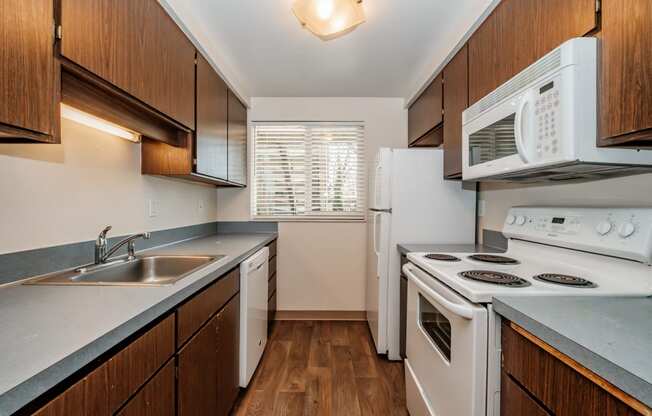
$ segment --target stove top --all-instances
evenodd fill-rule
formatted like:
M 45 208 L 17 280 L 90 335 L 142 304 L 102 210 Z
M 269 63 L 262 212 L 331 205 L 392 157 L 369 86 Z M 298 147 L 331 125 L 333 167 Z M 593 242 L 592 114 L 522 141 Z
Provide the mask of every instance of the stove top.
M 492 284 L 517 288 L 530 286 L 529 282 L 517 276 L 508 273 L 486 270 L 473 270 L 469 271 L 465 271 L 458 273 L 459 276 L 466 279 Z
M 446 262 L 458 262 L 462 260 L 459 257 L 447 254 L 435 253 L 431 253 L 429 254 L 425 254 L 424 257 L 430 260 L 434 260 Z
M 580 277 L 556 273 L 545 273 L 533 276 L 533 279 L 544 282 L 555 284 L 564 285 L 572 287 L 581 288 L 595 288 L 598 286 L 596 284 L 590 281 Z
M 485 254 L 474 254 L 467 257 L 472 260 L 484 263 L 498 264 L 505 265 L 512 265 L 519 264 L 518 260 L 508 257 L 499 255 Z

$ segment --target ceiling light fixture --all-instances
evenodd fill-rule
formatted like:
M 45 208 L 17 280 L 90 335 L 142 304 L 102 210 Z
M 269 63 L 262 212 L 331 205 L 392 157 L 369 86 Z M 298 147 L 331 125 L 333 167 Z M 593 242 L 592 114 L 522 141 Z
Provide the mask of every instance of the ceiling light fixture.
M 136 143 L 140 141 L 140 134 L 127 129 L 107 121 L 64 104 L 61 104 L 61 117 L 78 123 L 104 132 Z
M 292 9 L 293 12 L 302 25 L 324 41 L 330 40 L 339 37 L 352 31 L 359 25 L 365 22 L 365 16 L 362 4 L 362 0 L 295 0 Z

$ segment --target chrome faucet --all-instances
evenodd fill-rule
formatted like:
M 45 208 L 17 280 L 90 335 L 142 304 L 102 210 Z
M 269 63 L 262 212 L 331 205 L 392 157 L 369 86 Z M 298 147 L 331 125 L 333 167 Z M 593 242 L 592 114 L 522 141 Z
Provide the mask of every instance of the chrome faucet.
M 135 259 L 135 240 L 139 238 L 148 239 L 150 238 L 150 233 L 148 232 L 136 234 L 128 237 L 118 242 L 109 251 L 108 246 L 108 242 L 106 237 L 107 233 L 111 230 L 112 226 L 107 226 L 99 235 L 95 245 L 95 264 L 99 264 L 106 263 L 111 256 L 127 243 L 128 251 L 127 260 L 131 260 Z

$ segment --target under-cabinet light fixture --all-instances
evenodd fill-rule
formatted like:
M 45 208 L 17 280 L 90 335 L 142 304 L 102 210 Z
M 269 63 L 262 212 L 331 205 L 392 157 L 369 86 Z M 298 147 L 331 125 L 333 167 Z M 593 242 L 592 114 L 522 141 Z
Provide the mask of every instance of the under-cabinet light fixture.
M 140 141 L 140 134 L 127 129 L 105 120 L 64 104 L 61 104 L 61 117 L 107 133 L 136 143 Z
M 291 9 L 301 24 L 321 39 L 326 41 L 336 38 L 352 31 L 359 25 L 365 22 L 365 15 L 361 0 L 295 0 Z

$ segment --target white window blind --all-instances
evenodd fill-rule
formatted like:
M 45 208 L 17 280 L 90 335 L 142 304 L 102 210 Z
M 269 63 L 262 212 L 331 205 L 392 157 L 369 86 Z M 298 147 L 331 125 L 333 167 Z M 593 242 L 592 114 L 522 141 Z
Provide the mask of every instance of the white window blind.
M 359 123 L 254 123 L 254 167 L 252 213 L 254 218 L 293 219 L 340 219 L 355 220 L 364 218 L 365 189 L 364 126 Z

